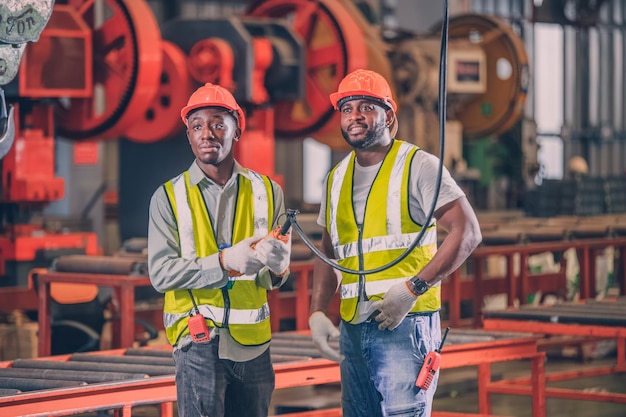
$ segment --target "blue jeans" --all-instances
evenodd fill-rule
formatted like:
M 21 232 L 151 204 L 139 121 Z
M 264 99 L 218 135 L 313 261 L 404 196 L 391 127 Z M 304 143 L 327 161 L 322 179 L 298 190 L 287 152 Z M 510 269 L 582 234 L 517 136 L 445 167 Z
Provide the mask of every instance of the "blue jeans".
M 383 417 L 391 416 L 414 417 L 429 417 L 439 374 L 435 376 L 428 390 L 422 391 L 414 385 L 427 353 L 438 348 L 441 340 L 440 315 L 436 312 L 428 315 L 413 315 L 406 317 L 396 329 L 380 331 L 375 321 L 352 325 L 345 322 L 341 322 L 340 350 L 345 357 L 341 364 L 342 405 L 344 417 Z
M 176 381 L 178 412 L 179 417 L 240 417 L 244 416 L 257 417 L 267 417 L 275 382 L 275 374 L 271 363 L 269 348 L 260 356 L 247 362 L 235 362 L 218 357 L 218 339 L 214 338 L 210 342 L 190 344 L 174 351 L 173 355 L 176 368 Z

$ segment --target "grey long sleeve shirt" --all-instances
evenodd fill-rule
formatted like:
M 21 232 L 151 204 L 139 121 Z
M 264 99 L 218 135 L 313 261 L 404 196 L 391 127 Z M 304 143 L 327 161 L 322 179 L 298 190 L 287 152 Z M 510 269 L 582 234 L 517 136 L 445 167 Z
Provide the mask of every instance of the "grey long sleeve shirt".
M 228 283 L 228 274 L 221 268 L 217 253 L 203 258 L 197 257 L 187 259 L 180 257 L 180 247 L 177 224 L 165 190 L 161 185 L 154 193 L 150 201 L 148 236 L 148 266 L 150 279 L 155 289 L 162 293 L 175 289 L 221 288 Z M 235 204 L 238 192 L 237 181 L 238 175 L 248 176 L 243 167 L 236 160 L 231 179 L 222 187 L 208 178 L 194 161 L 188 170 L 191 185 L 198 185 L 205 202 L 218 245 L 231 243 Z M 269 343 L 259 346 L 242 346 L 230 336 L 228 329 L 214 328 L 211 337 L 219 335 L 219 350 L 220 358 L 241 362 L 250 360 L 262 354 L 268 347 Z M 272 222 L 273 228 L 284 211 L 284 198 L 282 188 L 272 180 L 275 212 Z M 269 290 L 277 288 L 287 280 L 288 272 L 284 276 L 282 282 L 274 286 L 268 269 L 264 267 L 257 275 L 257 285 Z M 191 338 L 185 335 L 175 348 L 179 348 L 191 342 Z

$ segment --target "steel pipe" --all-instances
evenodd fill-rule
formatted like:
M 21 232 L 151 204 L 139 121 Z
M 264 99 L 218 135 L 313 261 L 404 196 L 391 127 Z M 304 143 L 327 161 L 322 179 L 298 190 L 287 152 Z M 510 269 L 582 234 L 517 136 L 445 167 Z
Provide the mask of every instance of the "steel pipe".
M 90 383 L 148 378 L 148 374 L 142 373 L 101 372 L 85 371 L 44 369 L 24 368 L 0 368 L 0 377 L 24 378 L 39 379 L 65 380 L 70 381 L 83 381 Z
M 128 355 L 98 355 L 83 353 L 76 353 L 71 355 L 70 361 L 106 363 L 123 364 L 132 364 L 162 366 L 174 366 L 173 357 L 165 358 L 150 356 Z
M 20 368 L 59 369 L 85 371 L 112 372 L 141 373 L 145 373 L 150 376 L 165 375 L 171 375 L 175 373 L 175 366 L 153 366 L 137 364 L 130 364 L 118 363 L 114 364 L 108 363 L 89 362 L 67 361 L 55 361 L 28 359 L 16 359 L 13 363 L 13 368 Z
M 58 272 L 86 273 L 101 274 L 124 275 L 147 275 L 147 263 L 139 262 L 134 258 L 103 256 L 71 255 L 66 255 L 55 259 L 52 269 Z
M 0 377 L 0 387 L 15 389 L 21 391 L 30 391 L 54 388 L 77 386 L 83 386 L 88 384 L 84 381 L 52 380 L 53 379 L 30 379 L 22 378 Z

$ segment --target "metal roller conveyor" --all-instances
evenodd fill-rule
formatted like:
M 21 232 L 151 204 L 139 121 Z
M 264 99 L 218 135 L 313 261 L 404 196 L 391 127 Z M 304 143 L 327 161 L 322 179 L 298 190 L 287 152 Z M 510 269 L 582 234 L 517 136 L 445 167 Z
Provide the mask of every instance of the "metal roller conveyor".
M 169 350 L 153 349 L 129 348 L 125 351 L 125 355 L 129 356 L 133 355 L 146 356 L 154 357 L 171 358 L 172 356 L 172 351 L 168 349 Z
M 136 258 L 101 256 L 73 255 L 66 255 L 55 259 L 52 269 L 58 272 L 85 273 L 119 275 L 147 275 L 147 263 L 143 262 L 139 262 Z
M 309 335 L 302 334 L 284 333 L 285 334 L 278 333 L 273 336 L 271 344 L 272 354 L 287 354 L 292 351 L 305 355 L 311 353 L 313 357 L 319 357 L 319 353 Z M 524 337 L 528 337 L 528 334 L 512 333 L 485 332 L 467 329 L 451 329 L 446 340 L 446 345 L 476 343 L 485 343 L 500 339 L 510 339 Z M 331 339 L 328 344 L 333 348 L 339 349 L 339 339 Z M 308 352 L 310 348 L 313 352 Z
M 531 333 L 514 332 L 516 333 L 508 332 L 491 332 L 482 330 L 478 331 L 474 329 L 455 329 L 451 329 L 446 339 L 445 345 L 473 343 L 487 343 L 503 339 L 513 339 L 523 337 L 530 337 Z
M 321 354 L 316 348 L 312 348 L 308 349 L 296 347 L 277 347 L 271 346 L 272 355 L 276 354 L 281 355 L 290 355 L 294 356 L 297 355 L 306 356 L 312 358 L 322 358 Z
M 464 335 L 452 334 L 452 330 L 448 336 L 447 335 L 446 341 L 446 345 L 451 345 L 471 343 L 482 343 L 489 342 L 495 340 L 493 337 L 487 336 L 481 337 L 469 335 Z
M 539 307 L 533 307 L 529 306 L 516 310 L 489 311 L 484 313 L 486 319 L 501 319 L 524 320 L 538 321 L 554 323 L 562 323 L 592 325 L 603 326 L 626 326 L 626 304 L 621 302 L 594 302 L 583 303 L 565 303 L 547 307 L 543 306 Z
M 171 354 L 169 358 L 162 357 L 131 355 L 98 355 L 82 353 L 72 354 L 69 361 L 86 362 L 125 364 L 148 365 L 155 366 L 174 366 L 173 357 L 172 359 Z
M 302 356 L 294 355 L 286 355 L 276 354 L 272 353 L 271 356 L 272 363 L 276 364 L 277 363 L 293 362 L 297 362 L 302 360 Z
M 626 297 L 622 296 L 618 297 L 619 298 L 614 299 L 610 302 L 609 302 L 605 300 L 598 300 L 592 299 L 586 300 L 587 305 L 588 304 L 606 304 L 623 305 L 621 306 L 626 305 Z
M 122 243 L 122 248 L 123 250 L 130 253 L 143 254 L 147 250 L 148 242 L 148 238 L 131 238 Z
M 28 391 L 75 386 L 83 386 L 88 384 L 84 381 L 52 380 L 50 379 L 34 379 L 22 378 L 0 377 L 0 387 L 7 387 L 23 391 Z
M 598 314 L 602 315 L 605 314 L 609 316 L 614 315 L 618 316 L 623 315 L 626 310 L 626 305 L 622 304 L 610 303 L 587 303 L 583 304 L 577 303 L 572 303 L 558 304 L 551 306 L 541 307 L 533 307 L 537 308 L 548 309 L 552 311 L 573 312 L 588 314 Z M 522 306 L 520 310 L 532 310 L 533 306 Z
M 139 373 L 144 373 L 152 376 L 173 374 L 175 370 L 173 366 L 156 366 L 133 364 L 85 362 L 67 361 L 56 361 L 25 359 L 18 359 L 13 362 L 13 368 L 28 368 L 51 369 L 59 369 L 83 371 L 114 372 Z
M 277 347 L 306 348 L 313 348 L 316 346 L 310 336 L 307 336 L 303 338 L 300 337 L 296 338 L 272 338 L 272 349 Z M 331 340 L 327 343 L 332 347 L 339 347 L 339 339 L 335 340 Z
M 549 309 L 536 309 L 534 310 L 526 309 L 515 311 L 495 311 L 485 315 L 485 317 L 491 319 L 495 318 L 521 320 L 540 321 L 554 323 L 560 323 L 579 324 L 605 326 L 626 326 L 626 317 L 609 317 L 605 315 L 593 315 L 587 314 L 583 315 L 579 312 L 568 312 Z
M 130 408 L 138 405 L 170 403 L 176 400 L 175 367 L 159 365 L 166 362 L 173 365 L 171 348 L 167 346 L 121 349 L 38 359 L 18 359 L 11 362 L 0 363 L 0 378 L 12 379 L 14 384 L 9 386 L 0 386 L 0 417 L 28 415 L 35 411 L 40 415 L 74 415 L 96 410 L 125 408 L 126 416 L 130 416 Z M 451 329 L 449 337 L 456 338 L 456 343 L 444 346 L 442 368 L 449 368 L 488 364 L 516 359 L 530 359 L 535 380 L 539 380 L 544 358 L 537 350 L 537 337 L 524 334 Z M 271 345 L 271 358 L 276 377 L 276 389 L 281 389 L 340 382 L 340 371 L 337 363 L 321 358 L 311 339 L 310 333 L 274 333 Z M 24 386 L 24 381 L 35 381 L 49 385 L 53 381 L 63 380 L 65 384 L 75 381 L 85 381 L 86 385 L 40 389 Z M 520 395 L 532 395 L 534 403 L 539 404 L 542 387 L 534 387 Z M 499 392 L 487 377 L 480 378 L 479 385 L 488 390 Z M 334 338 L 331 342 L 333 347 L 338 346 L 338 340 Z M 163 414 L 163 417 L 172 417 L 172 412 Z M 3 396 L 1 389 L 11 389 Z
M 8 389 L 0 388 L 0 397 L 5 396 L 12 396 L 20 393 L 21 392 L 20 390 L 12 389 Z
M 306 334 L 283 332 L 279 332 L 272 335 L 272 346 L 288 346 L 295 347 L 297 346 L 314 347 L 310 334 Z M 334 346 L 339 346 L 339 338 L 330 338 L 329 341 L 329 345 Z
M 18 368 L 0 368 L 0 378 L 8 378 L 6 377 L 17 378 L 48 379 L 53 380 L 80 381 L 84 381 L 88 383 L 92 383 L 133 379 L 138 379 L 147 378 L 149 374 L 141 373 L 102 372 L 65 370 L 50 369 Z

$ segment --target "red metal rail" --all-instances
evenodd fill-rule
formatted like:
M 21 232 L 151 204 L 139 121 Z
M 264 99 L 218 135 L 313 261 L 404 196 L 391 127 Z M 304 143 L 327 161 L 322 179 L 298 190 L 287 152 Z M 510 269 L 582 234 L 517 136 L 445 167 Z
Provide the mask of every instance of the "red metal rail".
M 563 372 L 551 372 L 545 376 L 545 382 L 552 382 L 561 381 L 626 372 L 626 327 L 557 323 L 529 320 L 521 320 L 501 318 L 484 318 L 483 323 L 483 329 L 501 331 L 524 331 L 538 334 L 565 335 L 595 337 L 602 339 L 611 338 L 617 341 L 617 359 L 614 365 L 597 367 L 590 369 L 581 369 Z M 585 390 L 545 387 L 545 398 L 562 398 L 574 400 L 582 400 L 602 402 L 609 402 L 626 404 L 626 394 L 611 392 L 592 392 Z M 515 390 L 517 386 L 526 386 L 529 382 L 528 378 L 518 378 L 513 380 L 501 381 L 492 384 L 492 388 L 508 393 L 508 390 Z
M 49 271 L 37 273 L 38 291 L 38 327 L 39 335 L 38 356 L 49 356 L 51 352 L 50 337 L 50 283 L 69 283 L 90 284 L 113 287 L 119 302 L 119 312 L 122 319 L 113 323 L 113 338 L 115 347 L 132 347 L 134 340 L 134 318 L 135 314 L 134 297 L 135 287 L 152 285 L 148 276 L 111 275 L 80 273 L 54 272 Z
M 61 416 L 106 409 L 116 409 L 122 417 L 130 417 L 132 408 L 139 405 L 152 404 L 162 404 L 161 413 L 162 417 L 171 417 L 173 409 L 171 404 L 176 398 L 173 374 L 139 380 L 95 384 L 78 387 L 44 390 L 24 393 L 8 397 L 0 397 L 0 415 L 6 417 L 27 415 L 32 416 Z M 446 346 L 442 353 L 442 369 L 470 366 L 478 366 L 479 371 L 478 386 L 479 397 L 478 412 L 486 415 L 491 413 L 490 395 L 499 392 L 500 388 L 491 381 L 491 363 L 523 359 L 529 359 L 531 363 L 531 378 L 532 386 L 524 387 L 517 385 L 514 394 L 529 396 L 532 398 L 534 417 L 546 417 L 544 390 L 544 353 L 537 352 L 537 339 L 533 337 L 514 337 L 506 334 L 503 339 L 488 342 L 468 343 Z M 276 374 L 276 389 L 340 382 L 339 364 L 323 359 L 303 358 L 302 361 L 273 364 Z M 91 355 L 125 355 L 126 349 L 95 352 Z M 70 355 L 61 355 L 44 359 L 50 360 L 69 361 Z M 0 363 L 0 367 L 12 367 L 12 362 Z M 470 413 L 464 415 L 471 416 L 476 414 Z

